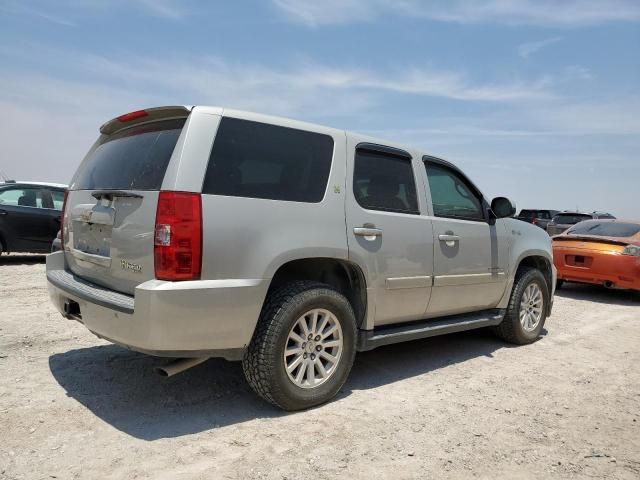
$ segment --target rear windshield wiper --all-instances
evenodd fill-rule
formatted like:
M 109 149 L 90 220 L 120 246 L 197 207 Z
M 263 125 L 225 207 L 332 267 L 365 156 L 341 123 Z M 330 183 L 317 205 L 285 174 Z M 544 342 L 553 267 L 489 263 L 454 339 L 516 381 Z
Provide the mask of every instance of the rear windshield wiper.
M 139 194 L 127 191 L 117 190 L 97 190 L 99 191 L 94 191 L 91 195 L 98 200 L 102 198 L 106 198 L 111 199 L 117 197 L 139 198 L 143 198 L 143 196 Z

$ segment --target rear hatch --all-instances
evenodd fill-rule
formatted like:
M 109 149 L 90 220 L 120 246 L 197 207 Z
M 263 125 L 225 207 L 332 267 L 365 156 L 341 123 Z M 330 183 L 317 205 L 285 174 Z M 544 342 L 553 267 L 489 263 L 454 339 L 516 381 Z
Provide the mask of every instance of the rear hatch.
M 64 248 L 68 267 L 75 275 L 125 294 L 133 294 L 137 285 L 154 277 L 154 232 L 159 193 L 171 158 L 189 113 L 187 107 L 169 107 L 136 112 L 119 117 L 101 126 L 102 133 L 81 164 L 70 185 L 65 212 Z

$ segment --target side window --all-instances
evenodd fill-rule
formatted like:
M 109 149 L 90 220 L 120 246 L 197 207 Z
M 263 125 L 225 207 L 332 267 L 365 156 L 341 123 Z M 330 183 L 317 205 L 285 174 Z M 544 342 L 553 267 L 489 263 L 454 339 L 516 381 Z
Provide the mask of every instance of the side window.
M 470 186 L 466 180 L 454 171 L 450 169 L 431 162 L 425 162 L 426 170 L 431 193 L 434 215 L 439 217 L 456 218 L 471 220 L 477 220 L 484 221 L 484 216 L 481 200 Z
M 207 194 L 316 203 L 322 201 L 326 190 L 333 154 L 333 138 L 327 135 L 267 124 L 225 117 L 221 121 L 211 153 L 206 173 L 202 193 Z
M 43 209 L 41 191 L 36 188 L 16 188 L 14 189 L 8 189 L 0 192 L 0 205 L 34 207 Z
M 358 149 L 355 156 L 353 186 L 354 195 L 358 203 L 365 209 L 414 214 L 419 214 L 414 176 L 410 159 L 392 155 L 368 150 Z
M 60 211 L 62 210 L 64 201 L 64 192 L 61 191 L 51 190 L 52 201 L 53 203 L 53 208 Z

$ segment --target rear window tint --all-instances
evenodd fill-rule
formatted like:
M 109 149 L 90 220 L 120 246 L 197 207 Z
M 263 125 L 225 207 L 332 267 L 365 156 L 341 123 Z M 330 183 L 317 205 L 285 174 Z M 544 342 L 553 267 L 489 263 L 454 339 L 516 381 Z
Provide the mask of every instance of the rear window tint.
M 533 218 L 538 216 L 538 211 L 536 210 L 521 210 L 520 214 L 517 216 L 521 217 L 528 218 Z
M 553 221 L 558 224 L 575 224 L 585 220 L 589 220 L 593 218 L 592 216 L 584 214 L 560 214 L 553 217 Z
M 137 190 L 160 190 L 168 164 L 186 119 L 164 121 L 134 127 L 104 138 L 86 157 L 76 174 L 70 188 L 76 190 L 110 189 Z
M 582 235 L 591 235 L 611 237 L 630 237 L 640 233 L 640 224 L 616 222 L 602 222 L 590 221 L 588 222 L 584 222 L 571 228 L 568 232 L 569 234 Z
M 419 214 L 414 176 L 410 158 L 406 158 L 375 151 L 363 149 L 358 149 L 355 156 L 353 185 L 354 195 L 358 203 L 365 209 L 400 213 Z
M 323 199 L 331 166 L 333 151 L 333 138 L 327 135 L 256 122 L 225 117 L 221 121 L 214 143 L 202 190 L 203 194 L 209 194 L 314 203 Z

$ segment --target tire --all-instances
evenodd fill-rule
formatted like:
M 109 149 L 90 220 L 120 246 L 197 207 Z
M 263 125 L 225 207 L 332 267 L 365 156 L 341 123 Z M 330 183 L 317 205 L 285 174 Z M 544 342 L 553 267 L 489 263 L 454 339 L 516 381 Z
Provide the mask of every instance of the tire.
M 562 288 L 564 284 L 564 280 L 559 279 L 559 280 L 556 281 L 556 290 L 560 289 Z
M 302 410 L 324 403 L 333 398 L 344 384 L 352 367 L 356 350 L 356 322 L 352 307 L 344 296 L 328 285 L 316 282 L 301 281 L 288 284 L 274 291 L 267 297 L 252 339 L 243 358 L 243 370 L 248 383 L 261 398 L 282 409 L 289 411 Z M 322 340 L 302 343 L 296 340 L 302 336 L 302 322 L 311 330 L 315 314 L 316 330 L 327 336 L 327 341 Z M 296 380 L 306 362 L 315 364 L 302 373 L 302 378 L 297 385 Z M 330 365 L 321 352 L 316 355 L 316 349 L 338 359 Z M 287 365 L 292 365 L 303 355 L 294 371 L 287 373 Z M 285 349 L 296 352 L 285 358 Z M 324 379 L 320 371 L 321 367 L 325 373 Z M 342 342 L 340 346 L 328 346 Z M 317 360 L 311 361 L 313 355 Z M 322 367 L 316 365 L 321 361 Z M 323 327 L 325 319 L 327 326 Z M 322 377 L 316 381 L 316 376 Z
M 523 267 L 518 271 L 506 314 L 501 324 L 494 328 L 497 336 L 508 342 L 520 345 L 530 344 L 536 341 L 539 337 L 544 326 L 549 302 L 549 290 L 544 275 L 538 269 L 527 267 Z M 540 314 L 539 319 L 534 326 L 529 323 L 529 329 L 525 326 L 532 317 L 526 317 L 526 311 L 524 314 L 526 319 L 522 322 L 520 316 L 523 297 L 527 291 L 536 291 L 537 288 L 542 298 L 540 308 Z M 532 290 L 527 290 L 530 286 Z

